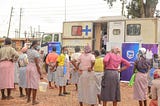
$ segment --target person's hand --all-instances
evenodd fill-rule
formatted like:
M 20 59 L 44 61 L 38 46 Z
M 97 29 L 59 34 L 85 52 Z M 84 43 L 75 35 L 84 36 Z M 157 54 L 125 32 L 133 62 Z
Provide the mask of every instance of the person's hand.
M 88 67 L 88 72 L 90 72 L 94 70 L 90 67 Z
M 80 70 L 78 69 L 79 74 L 82 74 L 82 70 Z
M 43 77 L 44 76 L 40 75 L 40 79 L 43 79 Z
M 121 71 L 121 69 L 118 69 L 119 74 Z

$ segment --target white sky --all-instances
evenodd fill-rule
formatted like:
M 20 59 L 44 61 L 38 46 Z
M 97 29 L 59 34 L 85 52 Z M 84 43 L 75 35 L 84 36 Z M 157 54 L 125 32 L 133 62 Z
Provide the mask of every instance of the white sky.
M 27 31 L 27 33 L 31 33 L 31 25 L 32 27 L 32 31 L 38 32 L 38 26 L 40 26 L 40 31 L 43 32 L 62 32 L 63 28 L 63 23 L 65 20 L 65 0 L 0 0 L 1 4 L 0 5 L 0 37 L 8 35 L 7 34 L 7 30 L 8 30 L 11 8 L 13 5 L 13 11 L 10 29 L 10 33 L 9 37 L 15 37 L 15 30 L 19 29 L 20 8 L 22 8 L 21 30 L 21 37 L 25 36 L 24 35 L 24 31 Z M 97 19 L 102 16 L 120 16 L 121 14 L 121 2 L 114 3 L 114 6 L 110 9 L 107 4 L 104 0 L 66 0 L 66 21 L 74 21 L 79 20 L 77 21 L 86 20 L 92 20 Z M 160 5 L 156 6 L 160 9 Z

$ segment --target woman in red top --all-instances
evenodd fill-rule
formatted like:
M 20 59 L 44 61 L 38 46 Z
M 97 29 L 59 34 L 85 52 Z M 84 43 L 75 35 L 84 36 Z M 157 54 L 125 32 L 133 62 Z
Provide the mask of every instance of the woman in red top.
M 117 106 L 117 102 L 121 101 L 120 100 L 120 93 L 119 72 L 120 72 L 126 69 L 130 66 L 130 63 L 119 55 L 119 48 L 115 47 L 113 48 L 112 48 L 111 52 L 106 54 L 106 56 L 104 58 L 104 77 L 103 75 L 102 80 L 101 87 L 102 85 L 101 92 L 101 99 L 103 102 L 103 106 L 106 106 L 108 101 L 112 101 L 113 102 L 113 106 Z M 123 67 L 119 68 L 119 67 L 121 64 L 122 63 L 124 64 Z

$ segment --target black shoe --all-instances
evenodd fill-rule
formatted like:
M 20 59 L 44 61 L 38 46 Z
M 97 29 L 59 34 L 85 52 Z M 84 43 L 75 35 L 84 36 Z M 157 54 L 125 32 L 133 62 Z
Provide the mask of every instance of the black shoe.
M 25 95 L 23 94 L 21 95 L 19 96 L 21 97 L 25 97 Z
M 6 100 L 7 98 L 7 96 L 3 95 L 5 96 L 2 96 L 1 100 Z
M 59 96 L 66 96 L 63 94 L 59 94 Z
M 68 95 L 71 93 L 69 92 L 63 92 L 63 94 Z
M 7 98 L 8 100 L 13 99 L 15 99 L 11 96 L 8 96 Z

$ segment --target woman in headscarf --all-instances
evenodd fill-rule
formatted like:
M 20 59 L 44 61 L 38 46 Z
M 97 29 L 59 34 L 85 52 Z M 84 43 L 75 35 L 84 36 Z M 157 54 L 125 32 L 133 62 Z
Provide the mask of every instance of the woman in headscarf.
M 152 81 L 154 79 L 153 75 L 155 70 L 160 68 L 160 62 L 158 54 L 154 54 L 152 59 L 151 60 L 151 68 L 148 73 L 148 90 L 149 98 L 151 98 L 150 91 L 151 91 Z
M 152 100 L 150 101 L 150 105 L 148 106 L 160 106 L 160 69 L 156 69 L 154 73 L 154 80 L 152 80 L 152 84 L 151 89 Z
M 100 52 L 97 50 L 94 51 L 95 58 L 95 62 L 94 69 L 96 81 L 97 93 L 98 101 L 100 106 L 101 106 L 100 94 L 101 90 L 101 85 L 102 77 L 104 73 L 104 66 L 103 61 L 103 57 L 100 56 Z
M 26 67 L 28 63 L 28 60 L 26 52 L 27 52 L 27 47 L 23 47 L 21 50 L 21 53 L 18 59 L 19 71 L 19 85 L 20 97 L 24 97 L 25 95 L 23 93 L 23 87 L 25 89 L 26 95 L 27 97 L 27 88 L 26 73 Z
M 135 82 L 133 87 L 134 91 L 133 93 L 134 99 L 139 101 L 139 106 L 147 106 L 147 90 L 148 86 L 147 73 L 150 68 L 150 61 L 146 59 L 146 49 L 144 48 L 140 48 L 138 53 L 138 57 L 134 64 L 134 71 L 135 73 L 137 69 L 137 72 L 135 78 Z
M 119 55 L 119 48 L 115 47 L 112 47 L 111 52 L 107 53 L 105 57 L 104 58 L 103 63 L 104 61 L 104 76 L 102 78 L 101 87 L 102 85 L 101 90 L 101 99 L 103 102 L 103 106 L 107 106 L 107 102 L 110 101 L 114 102 L 113 103 L 113 106 L 117 106 L 117 102 L 120 102 L 120 89 L 119 72 L 120 72 L 127 69 L 130 65 L 130 63 Z M 121 68 L 120 66 L 122 62 L 123 66 Z
M 27 86 L 28 94 L 27 103 L 31 101 L 30 95 L 31 97 L 31 91 L 32 93 L 32 105 L 34 105 L 40 103 L 36 101 L 36 98 L 37 90 L 39 86 L 40 77 L 42 80 L 42 75 L 40 70 L 39 61 L 40 55 L 38 51 L 36 50 L 39 45 L 39 43 L 36 39 L 34 42 L 33 40 L 31 47 L 30 45 L 30 49 L 27 50 L 28 62 L 29 62 L 26 69 Z
M 74 84 L 75 84 L 76 90 L 77 92 L 78 88 L 78 84 L 77 86 L 79 78 L 80 75 L 77 69 L 79 69 L 77 67 L 78 59 L 81 54 L 80 52 L 80 48 L 81 47 L 77 46 L 75 48 L 75 54 L 74 52 L 71 56 L 71 61 L 72 65 L 70 65 L 74 67 L 73 68 L 71 71 L 71 83 Z
M 83 106 L 83 103 L 86 103 L 92 105 L 90 106 L 95 106 L 93 105 L 97 104 L 97 97 L 96 86 L 95 75 L 93 69 L 93 68 L 95 61 L 95 56 L 91 53 L 91 49 L 89 45 L 86 45 L 84 48 L 84 53 L 81 54 L 78 60 L 78 64 L 77 68 L 78 66 L 80 73 L 81 71 L 81 74 L 79 78 L 78 87 L 78 98 L 80 105 L 81 106 Z
M 66 94 L 70 94 L 70 93 L 66 91 L 67 78 L 66 77 L 67 69 L 67 65 L 69 61 L 69 58 L 67 54 L 68 51 L 66 47 L 62 47 L 61 54 L 58 56 L 57 61 L 57 67 L 55 76 L 56 80 L 56 85 L 60 86 L 59 87 L 59 96 L 65 96 Z M 62 91 L 63 89 L 63 93 Z
M 18 58 L 18 53 L 15 49 L 11 47 L 11 40 L 10 38 L 6 38 L 4 42 L 5 46 L 0 49 L 0 87 L 2 96 L 2 100 L 7 99 L 12 99 L 13 97 L 11 95 L 11 89 L 14 88 L 14 67 L 13 60 L 14 58 Z M 7 97 L 5 94 L 4 89 L 7 89 Z

